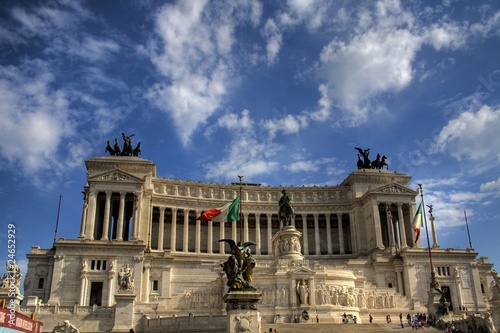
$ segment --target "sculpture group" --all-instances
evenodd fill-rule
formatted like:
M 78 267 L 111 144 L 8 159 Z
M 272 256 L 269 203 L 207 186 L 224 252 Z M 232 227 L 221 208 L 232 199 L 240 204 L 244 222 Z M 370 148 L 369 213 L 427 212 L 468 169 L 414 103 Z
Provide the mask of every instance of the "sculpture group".
M 124 143 L 123 144 L 123 148 L 120 148 L 117 137 L 115 140 L 114 146 L 111 146 L 109 139 L 107 142 L 107 146 L 105 150 L 107 152 L 112 156 L 133 156 L 138 157 L 141 152 L 141 142 L 138 143 L 135 149 L 132 148 L 132 138 L 135 134 L 128 135 L 128 136 L 121 132 Z
M 252 280 L 253 270 L 255 266 L 255 261 L 251 253 L 249 246 L 257 244 L 253 242 L 237 243 L 230 239 L 222 239 L 218 242 L 225 242 L 229 244 L 231 249 L 231 256 L 221 265 L 225 273 L 228 280 L 227 285 L 230 291 L 233 290 L 253 288 L 251 284 Z
M 358 155 L 357 168 L 360 169 L 383 169 L 385 165 L 386 169 L 388 169 L 387 158 L 385 155 L 381 156 L 378 152 L 376 159 L 373 161 L 371 161 L 369 156 L 370 152 L 370 148 L 364 149 L 357 147 L 353 148 L 359 151 Z

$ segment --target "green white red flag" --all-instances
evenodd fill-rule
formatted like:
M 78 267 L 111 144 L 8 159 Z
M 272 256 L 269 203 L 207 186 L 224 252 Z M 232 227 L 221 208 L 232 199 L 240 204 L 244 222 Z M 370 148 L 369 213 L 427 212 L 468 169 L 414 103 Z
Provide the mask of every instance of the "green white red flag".
M 197 219 L 203 221 L 210 221 L 214 220 L 218 216 L 227 213 L 227 218 L 225 221 L 231 222 L 234 221 L 239 221 L 239 206 L 240 198 L 238 195 L 233 201 L 228 203 L 221 207 L 217 208 L 213 208 L 206 211 L 201 214 Z
M 420 230 L 423 226 L 422 204 L 422 202 L 421 202 L 418 208 L 412 224 L 413 230 L 414 228 L 416 239 L 415 237 L 415 242 L 417 242 L 420 236 Z

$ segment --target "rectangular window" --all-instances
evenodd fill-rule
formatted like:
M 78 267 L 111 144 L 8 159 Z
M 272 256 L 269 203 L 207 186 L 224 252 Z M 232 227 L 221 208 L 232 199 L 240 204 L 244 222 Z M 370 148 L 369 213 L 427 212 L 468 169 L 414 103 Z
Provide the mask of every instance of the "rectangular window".
M 91 260 L 91 270 L 106 270 L 106 260 Z
M 38 285 L 38 289 L 43 289 L 44 285 L 44 278 L 39 278 Z
M 158 280 L 153 280 L 153 285 L 152 290 L 155 292 L 157 292 L 159 288 L 158 287 Z

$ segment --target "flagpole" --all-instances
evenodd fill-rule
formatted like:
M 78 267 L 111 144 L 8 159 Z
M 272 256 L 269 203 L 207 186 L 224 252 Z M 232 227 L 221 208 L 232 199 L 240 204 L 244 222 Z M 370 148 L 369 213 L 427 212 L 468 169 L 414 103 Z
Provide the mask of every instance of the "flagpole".
M 241 205 L 242 207 L 241 201 L 242 203 L 242 180 L 243 176 L 238 175 L 239 181 L 239 194 L 240 198 L 239 203 L 239 213 L 240 231 L 240 242 L 244 241 L 243 240 L 242 233 L 242 209 Z
M 62 197 L 62 193 L 60 193 L 58 207 L 56 221 L 55 231 L 54 236 L 53 244 L 57 243 L 56 242 L 57 235 L 58 229 L 59 220 L 60 212 L 61 203 Z
M 428 250 L 429 258 L 431 269 L 431 281 L 430 285 L 435 288 L 439 286 L 437 282 L 434 267 L 433 265 L 431 251 L 430 242 L 427 224 L 426 214 L 424 209 L 423 213 L 427 240 L 428 246 Z M 425 206 L 422 185 L 419 182 L 418 186 L 419 186 L 422 204 L 423 208 Z
M 471 251 L 473 248 L 472 246 L 470 234 L 469 227 L 467 219 L 466 211 L 464 208 L 464 213 L 465 219 L 467 230 L 468 238 Z

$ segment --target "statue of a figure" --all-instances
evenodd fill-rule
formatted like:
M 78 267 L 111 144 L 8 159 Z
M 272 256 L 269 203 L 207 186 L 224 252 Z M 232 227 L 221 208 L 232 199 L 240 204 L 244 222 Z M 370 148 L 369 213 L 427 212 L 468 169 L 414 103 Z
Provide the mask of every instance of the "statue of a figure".
M 124 143 L 122 151 L 122 156 L 132 156 L 133 152 L 132 144 L 132 140 L 131 139 L 135 134 L 128 135 L 128 136 L 121 132 Z
M 253 242 L 246 242 L 242 244 L 241 242 L 236 243 L 230 239 L 222 239 L 218 242 L 226 242 L 230 245 L 231 251 L 230 250 L 231 255 L 226 262 L 221 265 L 228 279 L 227 285 L 229 286 L 229 290 L 239 289 L 254 288 L 251 284 L 252 280 L 253 270 L 255 266 L 255 261 L 251 253 L 249 246 L 257 244 Z
M 307 301 L 307 299 L 309 291 L 308 286 L 306 285 L 304 280 L 302 279 L 297 285 L 297 293 L 299 296 L 300 304 L 308 304 Z
M 279 206 L 279 210 L 278 214 L 280 221 L 284 221 L 284 225 L 288 226 L 289 225 L 291 224 L 291 219 L 295 216 L 295 212 L 293 206 L 291 205 L 291 201 L 290 197 L 286 194 L 286 190 L 284 188 L 282 191 L 282 196 L 278 202 Z
M 382 158 L 378 152 L 376 159 L 377 160 L 372 161 L 371 164 L 372 169 L 383 169 L 383 168 L 385 165 L 387 169 L 388 167 L 388 165 L 386 161 L 387 159 L 388 158 L 384 155 L 383 154 Z
M 109 139 L 107 142 L 107 146 L 105 150 L 105 151 L 109 152 L 110 156 L 114 156 L 115 155 L 115 151 L 111 145 Z
M 7 273 L 3 274 L 1 277 L 2 281 L 1 285 L 1 289 L 11 289 L 13 285 L 15 286 L 17 294 L 18 293 L 19 293 L 20 284 L 21 284 L 22 275 L 19 267 L 16 262 L 11 263 L 11 261 L 7 261 L 6 264 L 6 269 Z
M 68 321 L 70 320 L 64 320 L 64 322 L 62 323 L 60 323 L 53 328 L 52 333 L 79 333 L 79 330 L 73 325 Z
M 130 264 L 126 264 L 120 271 L 118 274 L 119 286 L 119 291 L 126 291 L 130 292 L 134 291 L 135 287 L 134 288 L 133 273 L 133 269 L 128 265 Z
M 370 169 L 371 167 L 371 162 L 369 157 L 370 149 L 371 148 L 363 149 L 356 147 L 354 149 L 358 150 L 359 153 L 362 158 L 363 156 L 363 163 L 361 168 Z M 361 164 L 358 164 L 358 169 L 360 165 Z
M 493 283 L 494 290 L 498 293 L 500 293 L 500 279 L 496 270 L 492 270 L 491 272 L 493 279 L 494 285 Z
M 113 149 L 114 151 L 114 155 L 116 156 L 120 156 L 121 154 L 121 149 L 117 138 L 115 138 L 115 141 Z

